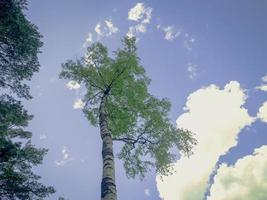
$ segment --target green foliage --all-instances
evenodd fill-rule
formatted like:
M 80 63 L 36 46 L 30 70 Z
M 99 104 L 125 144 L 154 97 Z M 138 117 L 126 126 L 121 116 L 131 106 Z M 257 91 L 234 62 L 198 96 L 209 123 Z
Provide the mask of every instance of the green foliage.
M 36 26 L 27 20 L 24 15 L 22 11 L 26 5 L 26 1 L 22 0 L 1 0 L 0 3 L 0 87 L 9 89 L 20 97 L 30 98 L 29 91 L 29 87 L 24 83 L 21 82 L 25 80 L 30 80 L 34 72 L 37 72 L 39 69 L 39 64 L 37 56 L 37 53 L 39 53 L 39 49 L 42 45 L 42 42 L 40 40 L 41 36 L 38 31 Z
M 39 63 L 37 58 L 37 54 L 42 44 L 40 40 L 40 35 L 35 25 L 31 24 L 25 17 L 22 10 L 26 8 L 26 0 L 0 0 L 0 87 L 2 90 L 0 98 L 0 199 L 6 200 L 7 199 L 13 200 L 17 199 L 24 200 L 40 200 L 55 192 L 54 188 L 46 186 L 39 182 L 41 177 L 32 172 L 32 167 L 41 164 L 44 156 L 48 150 L 44 149 L 38 149 L 32 144 L 30 140 L 32 133 L 24 129 L 32 118 L 23 107 L 20 102 L 16 100 L 12 97 L 3 93 L 8 92 L 14 92 L 18 97 L 22 97 L 27 99 L 31 98 L 29 91 L 29 87 L 23 82 L 31 79 L 33 73 L 38 71 L 39 67 Z
M 3 94 L 0 98 L 0 199 L 19 199 L 23 200 L 36 199 L 42 199 L 55 191 L 52 187 L 47 187 L 37 181 L 42 178 L 32 172 L 32 167 L 42 163 L 43 157 L 47 151 L 46 149 L 38 149 L 32 145 L 30 140 L 31 136 L 31 132 L 25 131 L 24 129 L 28 122 L 32 117 L 23 108 L 20 102 L 15 100 L 11 97 Z
M 104 107 L 108 120 L 108 127 L 112 135 L 113 140 L 123 141 L 125 143 L 118 157 L 123 160 L 127 175 L 132 178 L 139 174 L 142 178 L 151 167 L 155 167 L 160 174 L 169 174 L 171 171 L 171 163 L 175 160 L 175 156 L 171 153 L 170 149 L 174 147 L 189 155 L 193 146 L 196 142 L 189 131 L 177 129 L 171 124 L 170 120 L 167 116 L 170 109 L 170 102 L 166 99 L 159 99 L 155 97 L 148 92 L 148 86 L 151 80 L 145 75 L 145 70 L 141 65 L 136 53 L 135 38 L 125 38 L 123 42 L 124 48 L 117 50 L 114 54 L 114 58 L 109 57 L 107 49 L 100 43 L 96 43 L 88 48 L 86 56 L 75 61 L 71 60 L 62 65 L 63 69 L 60 75 L 61 78 L 72 80 L 84 85 L 87 91 L 84 100 L 86 104 L 84 108 L 84 112 L 91 124 L 97 126 L 99 122 L 99 108 L 101 99 L 106 98 Z

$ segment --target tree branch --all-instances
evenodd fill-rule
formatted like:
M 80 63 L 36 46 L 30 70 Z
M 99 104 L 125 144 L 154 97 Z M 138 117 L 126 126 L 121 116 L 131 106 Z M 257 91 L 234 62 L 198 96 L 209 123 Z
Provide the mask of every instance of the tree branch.
M 87 107 L 90 102 L 91 101 L 95 98 L 100 94 L 103 92 L 101 91 L 98 92 L 93 96 L 87 100 L 84 107 Z
M 118 75 L 113 78 L 108 86 L 110 89 L 111 87 L 116 80 L 123 74 L 127 67 L 126 65 L 122 70 L 122 71 L 117 74 Z
M 159 141 L 156 141 L 156 142 L 149 139 L 145 137 L 142 137 L 148 132 L 146 131 L 147 127 L 146 127 L 143 132 L 138 135 L 136 139 L 127 137 L 119 138 L 111 138 L 115 141 L 122 141 L 131 145 L 132 145 L 133 148 L 135 148 L 135 146 L 137 143 L 140 144 L 144 144 L 148 143 L 154 145 L 160 144 L 159 143 Z
M 102 91 L 102 92 L 105 91 L 104 89 L 98 86 L 91 80 L 87 78 L 86 77 L 86 81 L 88 81 L 90 85 L 91 86 L 96 88 Z

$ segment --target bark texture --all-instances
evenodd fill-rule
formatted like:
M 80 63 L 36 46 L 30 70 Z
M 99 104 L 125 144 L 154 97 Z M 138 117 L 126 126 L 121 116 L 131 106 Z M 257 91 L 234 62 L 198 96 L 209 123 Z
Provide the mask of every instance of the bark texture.
M 102 175 L 101 190 L 101 200 L 117 200 L 117 196 L 115 180 L 115 170 L 114 163 L 113 144 L 112 137 L 110 132 L 108 129 L 107 117 L 105 112 L 105 108 L 106 96 L 104 95 L 101 101 L 100 107 L 99 118 L 100 132 L 102 140 L 102 149 L 103 169 Z

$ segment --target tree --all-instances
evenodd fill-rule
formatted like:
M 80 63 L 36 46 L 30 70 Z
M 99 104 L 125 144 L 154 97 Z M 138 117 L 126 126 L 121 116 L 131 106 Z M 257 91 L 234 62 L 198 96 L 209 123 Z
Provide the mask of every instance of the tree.
M 42 44 L 40 40 L 41 36 L 38 31 L 36 26 L 30 23 L 26 18 L 22 11 L 26 6 L 26 0 L 0 0 L 0 88 L 2 89 L 0 97 L 0 199 L 6 200 L 7 199 L 13 200 L 14 199 L 29 200 L 42 199 L 55 191 L 53 187 L 45 187 L 42 183 L 38 182 L 41 177 L 32 172 L 32 167 L 42 163 L 43 157 L 47 151 L 46 149 L 38 149 L 32 144 L 30 139 L 33 133 L 24 130 L 32 116 L 28 114 L 19 101 L 15 100 L 13 96 L 4 94 L 6 92 L 15 94 L 19 97 L 28 99 L 31 98 L 29 91 L 29 86 L 25 85 L 25 81 L 30 80 L 33 74 L 39 70 L 39 64 L 37 55 Z
M 0 87 L 4 88 L 9 89 L 20 97 L 30 98 L 29 87 L 22 81 L 30 80 L 34 72 L 37 72 L 39 69 L 39 64 L 38 59 L 36 54 L 40 52 L 39 48 L 42 46 L 42 42 L 40 40 L 41 36 L 36 26 L 26 19 L 25 15 L 23 14 L 22 9 L 26 8 L 26 0 L 0 0 Z
M 32 167 L 41 164 L 44 156 L 48 150 L 44 149 L 38 149 L 33 146 L 30 140 L 32 133 L 24 130 L 28 123 L 32 118 L 22 106 L 20 102 L 7 95 L 2 95 L 0 98 L 0 199 L 7 199 L 11 200 L 16 199 L 27 200 L 42 199 L 48 195 L 55 192 L 54 187 L 47 187 L 37 181 L 42 178 L 32 172 Z
M 175 160 L 175 156 L 169 149 L 176 147 L 183 152 L 189 154 L 195 142 L 190 131 L 177 129 L 172 125 L 167 115 L 170 109 L 170 102 L 166 99 L 159 99 L 152 95 L 148 91 L 148 86 L 151 80 L 145 75 L 145 70 L 140 64 L 140 60 L 137 56 L 135 42 L 135 38 L 125 38 L 123 42 L 124 48 L 116 50 L 114 59 L 108 56 L 108 49 L 100 43 L 95 43 L 88 47 L 86 56 L 74 61 L 70 60 L 63 64 L 63 69 L 59 77 L 74 81 L 84 85 L 87 91 L 84 100 L 85 105 L 83 111 L 91 124 L 100 127 L 100 135 L 103 143 L 102 148 L 103 170 L 101 186 L 101 196 L 102 200 L 117 200 L 115 177 L 114 159 L 113 148 L 113 141 L 121 141 L 125 143 L 118 155 L 119 159 L 123 160 L 127 176 L 133 178 L 138 175 L 142 178 L 154 166 L 157 172 L 163 176 L 172 172 L 171 163 Z

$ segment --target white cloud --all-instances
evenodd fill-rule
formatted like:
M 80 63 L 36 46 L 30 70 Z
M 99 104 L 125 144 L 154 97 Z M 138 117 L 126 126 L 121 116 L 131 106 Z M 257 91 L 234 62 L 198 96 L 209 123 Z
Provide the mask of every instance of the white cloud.
M 187 66 L 187 70 L 189 73 L 189 78 L 191 79 L 195 79 L 197 75 L 197 65 L 190 63 L 188 63 Z
M 262 81 L 266 83 L 267 83 L 267 74 L 261 78 Z
M 149 197 L 150 195 L 151 197 L 150 189 L 146 188 L 144 191 L 144 194 Z
M 210 190 L 210 196 L 206 199 L 211 200 L 263 200 L 267 199 L 267 151 L 267 145 L 263 145 L 263 146 L 259 148 L 254 150 L 254 154 L 246 156 L 238 160 L 233 166 L 229 166 L 226 164 L 221 164 L 214 179 L 214 182 Z
M 164 177 L 162 182 L 158 176 L 157 179 L 157 186 L 161 197 L 165 200 L 175 200 L 179 199 L 184 200 L 198 200 L 203 199 L 208 183 L 209 178 L 220 156 L 225 154 L 229 149 L 237 144 L 237 138 L 242 128 L 251 124 L 254 120 L 254 118 L 250 117 L 247 111 L 243 106 L 245 104 L 246 98 L 245 92 L 236 81 L 231 81 L 222 89 L 215 85 L 211 85 L 205 88 L 200 89 L 190 94 L 187 100 L 185 110 L 186 112 L 177 119 L 177 127 L 188 129 L 194 133 L 198 143 L 194 149 L 194 154 L 189 158 L 183 157 L 174 164 L 175 171 L 173 175 Z
M 130 26 L 127 34 L 128 37 L 133 37 L 139 34 L 140 33 L 145 33 L 146 31 L 146 26 L 144 24 L 140 23 L 141 24 L 138 24 L 134 26 Z
M 147 30 L 147 24 L 149 24 L 151 20 L 152 16 L 152 11 L 153 9 L 149 7 L 147 7 L 142 3 L 137 3 L 134 7 L 129 10 L 128 15 L 128 19 L 134 21 L 138 22 L 138 24 L 131 26 L 130 26 L 128 31 L 126 35 L 129 37 L 135 37 L 139 34 L 141 33 L 145 33 Z
M 168 26 L 161 29 L 163 30 L 165 34 L 164 39 L 169 40 L 167 41 L 171 41 L 178 37 L 181 33 L 181 30 L 176 29 L 174 26 Z
M 79 83 L 75 81 L 69 81 L 66 85 L 67 88 L 71 90 L 76 90 L 80 88 L 81 87 Z
M 74 158 L 70 156 L 69 149 L 68 151 L 67 147 L 64 146 L 61 151 L 62 155 L 62 156 L 61 160 L 54 161 L 56 162 L 54 163 L 58 166 L 63 166 L 67 163 L 73 160 L 74 160 Z
M 129 10 L 128 15 L 128 19 L 130 20 L 139 22 L 144 23 L 150 23 L 150 21 L 152 17 L 152 11 L 153 9 L 144 5 L 144 3 L 137 3 L 134 7 Z
M 189 50 L 187 51 L 192 51 L 193 49 L 193 44 L 195 43 L 196 39 L 193 37 L 188 35 L 190 34 L 186 33 L 185 32 L 184 39 L 185 37 L 184 41 L 184 45 L 185 49 Z
M 119 31 L 118 27 L 115 26 L 111 20 L 105 20 L 106 27 L 108 28 L 108 32 L 107 36 L 109 36 L 109 35 L 117 33 Z
M 85 105 L 85 103 L 79 98 L 77 98 L 74 103 L 73 106 L 74 109 L 83 109 L 83 108 Z
M 171 41 L 175 39 L 181 35 L 182 31 L 181 27 L 180 29 L 179 29 L 172 25 L 169 25 L 165 27 L 159 24 L 155 27 L 158 29 L 163 31 L 164 33 L 164 39 L 168 41 Z
M 263 91 L 267 91 L 267 74 L 261 78 L 262 82 L 263 82 L 262 85 L 256 87 L 256 89 L 262 90 Z
M 257 115 L 259 119 L 263 120 L 262 121 L 267 123 L 267 100 L 266 103 L 265 101 L 261 107 L 260 107 Z
M 87 45 L 91 45 L 89 44 L 93 43 L 93 35 L 90 31 L 87 36 L 84 44 L 83 45 L 84 49 Z
M 111 19 L 110 20 L 106 20 L 105 19 L 104 24 L 103 26 L 101 22 L 100 22 L 96 24 L 95 29 L 94 29 L 98 36 L 99 37 L 110 37 L 110 36 L 119 32 L 119 28 L 114 25 Z
M 101 30 L 101 24 L 99 23 L 97 23 L 94 30 L 95 30 L 95 31 L 98 35 L 102 36 L 103 34 Z
M 255 88 L 263 91 L 267 91 L 267 84 L 265 85 L 258 86 Z
M 137 3 L 134 7 L 129 10 L 128 14 L 128 18 L 129 20 L 138 21 L 143 17 L 144 9 L 143 3 Z

